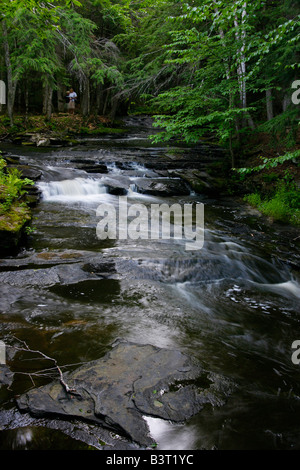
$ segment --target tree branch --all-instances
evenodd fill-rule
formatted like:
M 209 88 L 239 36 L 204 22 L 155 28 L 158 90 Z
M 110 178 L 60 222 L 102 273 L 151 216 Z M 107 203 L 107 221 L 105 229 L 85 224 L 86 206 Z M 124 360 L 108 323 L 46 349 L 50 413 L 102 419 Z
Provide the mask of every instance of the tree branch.
M 49 356 L 42 352 L 38 350 L 34 350 L 30 349 L 26 342 L 19 339 L 15 337 L 12 337 L 20 343 L 22 343 L 24 347 L 18 347 L 14 346 L 12 347 L 18 351 L 25 351 L 27 352 L 39 354 L 41 356 L 45 359 L 53 362 L 54 363 L 54 367 L 57 371 L 59 375 L 61 385 L 63 386 L 66 392 L 66 393 L 79 396 L 81 397 L 81 394 L 74 388 L 72 388 L 65 382 L 63 374 L 61 369 L 58 364 L 56 359 Z M 40 374 L 32 374 L 28 373 L 32 381 L 31 375 L 42 375 Z M 50 369 L 44 369 L 47 370 L 52 370 Z

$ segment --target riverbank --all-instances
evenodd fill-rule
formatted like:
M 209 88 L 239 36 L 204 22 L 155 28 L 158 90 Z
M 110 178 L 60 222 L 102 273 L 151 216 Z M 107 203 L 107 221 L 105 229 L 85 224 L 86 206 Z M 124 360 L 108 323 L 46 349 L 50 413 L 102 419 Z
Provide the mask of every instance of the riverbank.
M 32 216 L 30 208 L 30 200 L 27 196 L 34 182 L 24 175 L 18 165 L 10 165 L 4 160 L 0 153 L 0 254 L 8 254 L 17 249 L 29 227 Z
M 79 114 L 71 115 L 64 113 L 52 114 L 51 120 L 47 120 L 44 115 L 29 115 L 31 116 L 17 115 L 14 118 L 14 126 L 11 127 L 7 116 L 0 116 L 0 142 L 9 139 L 16 143 L 27 145 L 38 145 L 45 146 L 59 144 L 71 145 L 76 142 L 74 136 L 81 134 L 87 134 L 89 135 L 107 133 L 114 134 L 125 132 L 118 125 L 114 125 L 109 119 L 102 116 L 92 116 L 85 118 Z
M 299 227 L 300 225 L 300 145 L 296 143 L 292 148 L 287 148 L 279 144 L 275 147 L 270 145 L 264 146 L 263 139 L 259 146 L 249 151 L 244 162 L 244 167 L 241 165 L 233 170 L 233 178 L 236 184 L 235 191 L 243 195 L 243 199 L 253 207 L 257 208 L 262 214 L 268 217 L 270 222 L 276 221 Z

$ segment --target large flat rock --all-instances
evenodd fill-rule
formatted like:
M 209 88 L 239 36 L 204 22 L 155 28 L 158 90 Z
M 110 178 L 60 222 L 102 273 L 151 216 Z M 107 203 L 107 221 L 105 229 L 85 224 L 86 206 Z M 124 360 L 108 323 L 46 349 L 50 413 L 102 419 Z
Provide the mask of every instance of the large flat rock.
M 18 398 L 18 405 L 21 410 L 29 412 L 35 416 L 42 417 L 50 415 L 87 420 L 113 430 L 142 446 L 150 446 L 153 442 L 146 421 L 143 416 L 147 415 L 178 422 L 182 422 L 197 413 L 207 404 L 218 406 L 223 405 L 233 389 L 232 384 L 225 378 L 207 372 L 190 358 L 178 351 L 160 348 L 149 345 L 144 345 L 125 342 L 119 342 L 103 358 L 88 363 L 71 372 L 64 375 L 64 379 L 68 386 L 76 389 L 77 394 L 68 394 L 58 380 L 40 388 L 34 389 Z

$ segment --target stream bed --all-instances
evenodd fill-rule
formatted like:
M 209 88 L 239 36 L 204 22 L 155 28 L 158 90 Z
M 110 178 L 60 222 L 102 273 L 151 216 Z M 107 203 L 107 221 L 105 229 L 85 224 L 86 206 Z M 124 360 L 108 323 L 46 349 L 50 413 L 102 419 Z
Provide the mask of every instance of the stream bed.
M 206 370 L 222 374 L 238 385 L 224 407 L 207 407 L 183 424 L 176 424 L 153 417 L 145 417 L 159 449 L 177 450 L 220 449 L 300 449 L 300 364 L 292 362 L 293 342 L 300 339 L 299 235 L 295 229 L 269 223 L 246 206 L 229 197 L 198 194 L 188 188 L 179 194 L 158 192 L 165 185 L 182 182 L 175 170 L 184 168 L 187 155 L 199 164 L 215 157 L 217 150 L 204 145 L 199 149 L 152 145 L 148 139 L 149 129 L 129 126 L 126 133 L 118 136 L 86 137 L 72 147 L 40 148 L 3 145 L 4 150 L 20 157 L 20 162 L 40 171 L 42 175 L 37 184 L 41 192 L 41 200 L 34 209 L 33 231 L 28 237 L 26 246 L 15 256 L 0 259 L 1 302 L 0 311 L 0 338 L 9 343 L 11 335 L 26 343 L 30 348 L 54 357 L 61 366 L 79 364 L 102 357 L 117 339 L 178 350 L 200 362 Z M 24 353 L 12 354 L 7 348 L 8 365 L 16 374 L 12 387 L 0 391 L 0 449 L 32 449 L 133 448 L 132 442 L 85 423 L 67 422 L 51 419 L 39 420 L 18 412 L 14 398 L 32 387 L 47 382 L 47 378 L 25 374 L 30 366 L 35 372 L 47 367 L 42 360 L 29 360 Z M 99 222 L 99 206 L 119 208 L 120 196 L 130 204 L 140 204 L 146 209 L 155 204 L 204 205 L 204 243 L 200 250 L 186 250 L 186 240 L 159 237 L 99 239 L 96 229 Z M 138 185 L 155 181 L 157 192 L 143 192 Z

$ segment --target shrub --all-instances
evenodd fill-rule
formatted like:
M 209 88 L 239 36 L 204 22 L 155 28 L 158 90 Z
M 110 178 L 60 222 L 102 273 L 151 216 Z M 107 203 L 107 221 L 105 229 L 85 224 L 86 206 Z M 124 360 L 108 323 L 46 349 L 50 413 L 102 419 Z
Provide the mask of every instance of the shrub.
M 291 181 L 288 177 L 286 179 L 277 184 L 274 193 L 270 196 L 263 197 L 257 193 L 253 193 L 245 196 L 244 200 L 248 202 L 251 205 L 257 208 L 265 215 L 279 221 L 288 222 L 296 225 L 300 225 L 300 193 L 294 181 Z
M 0 216 L 8 212 L 12 206 L 14 202 L 19 200 L 21 204 L 22 197 L 26 194 L 26 186 L 35 184 L 34 182 L 28 178 L 22 179 L 21 174 L 17 169 L 6 169 L 6 163 L 3 158 L 0 157 Z

